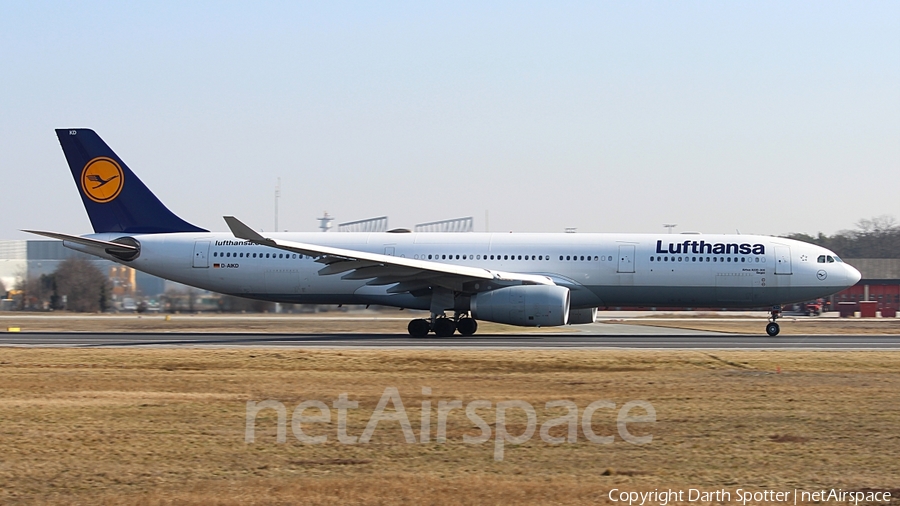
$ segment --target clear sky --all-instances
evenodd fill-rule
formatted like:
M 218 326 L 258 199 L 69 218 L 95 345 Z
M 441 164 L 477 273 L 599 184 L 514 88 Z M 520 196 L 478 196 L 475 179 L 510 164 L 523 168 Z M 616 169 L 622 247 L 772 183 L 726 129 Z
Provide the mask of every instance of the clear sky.
M 228 230 L 220 216 L 234 214 L 255 228 L 272 230 L 275 180 L 282 178 L 279 229 L 314 231 L 325 209 L 340 222 L 388 214 L 392 228 L 459 216 L 475 216 L 476 230 L 484 230 L 486 210 L 491 231 L 500 231 L 663 232 L 663 223 L 678 223 L 677 231 L 763 233 L 832 232 L 853 227 L 857 220 L 883 214 L 900 217 L 900 2 L 407 2 L 53 2 L 0 0 L 0 240 L 32 237 L 17 231 L 23 227 L 86 234 L 91 228 L 54 133 L 54 128 L 93 127 L 173 212 L 205 229 Z

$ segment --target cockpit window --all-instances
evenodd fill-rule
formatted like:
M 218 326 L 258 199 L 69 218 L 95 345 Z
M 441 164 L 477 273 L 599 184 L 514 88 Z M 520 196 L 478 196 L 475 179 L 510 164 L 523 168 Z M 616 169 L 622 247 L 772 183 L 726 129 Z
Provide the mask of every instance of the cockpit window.
M 827 256 L 827 263 L 834 263 L 834 259 L 831 255 Z
M 826 261 L 826 256 L 824 255 L 820 255 L 817 259 L 817 263 L 825 263 Z
M 836 255 L 832 258 L 834 258 L 835 262 L 842 263 L 844 262 Z

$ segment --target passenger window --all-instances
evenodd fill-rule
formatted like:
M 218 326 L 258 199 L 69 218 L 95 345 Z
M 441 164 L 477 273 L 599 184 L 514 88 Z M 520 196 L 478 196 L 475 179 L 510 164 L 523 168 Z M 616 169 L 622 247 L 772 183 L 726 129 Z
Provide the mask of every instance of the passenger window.
M 651 263 L 652 262 L 654 261 L 654 257 L 651 256 L 650 259 Z

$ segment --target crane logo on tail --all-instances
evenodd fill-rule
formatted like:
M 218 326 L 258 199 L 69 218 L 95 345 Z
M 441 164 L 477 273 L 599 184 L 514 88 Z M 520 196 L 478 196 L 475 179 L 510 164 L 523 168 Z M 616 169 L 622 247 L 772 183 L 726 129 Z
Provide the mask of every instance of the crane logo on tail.
M 93 201 L 99 203 L 106 203 L 115 199 L 121 191 L 123 186 L 123 171 L 121 167 L 115 160 L 105 157 L 98 157 L 89 161 L 83 169 L 81 177 L 81 187 L 84 194 Z

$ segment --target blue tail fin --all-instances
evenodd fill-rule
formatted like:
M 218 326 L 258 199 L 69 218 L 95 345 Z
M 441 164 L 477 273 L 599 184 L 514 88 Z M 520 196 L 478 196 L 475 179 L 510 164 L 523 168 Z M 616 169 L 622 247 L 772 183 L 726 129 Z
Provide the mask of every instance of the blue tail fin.
M 171 212 L 137 177 L 95 132 L 89 129 L 57 129 L 56 133 L 72 173 L 95 232 L 152 233 L 187 232 L 205 232 L 207 231 L 186 222 Z

